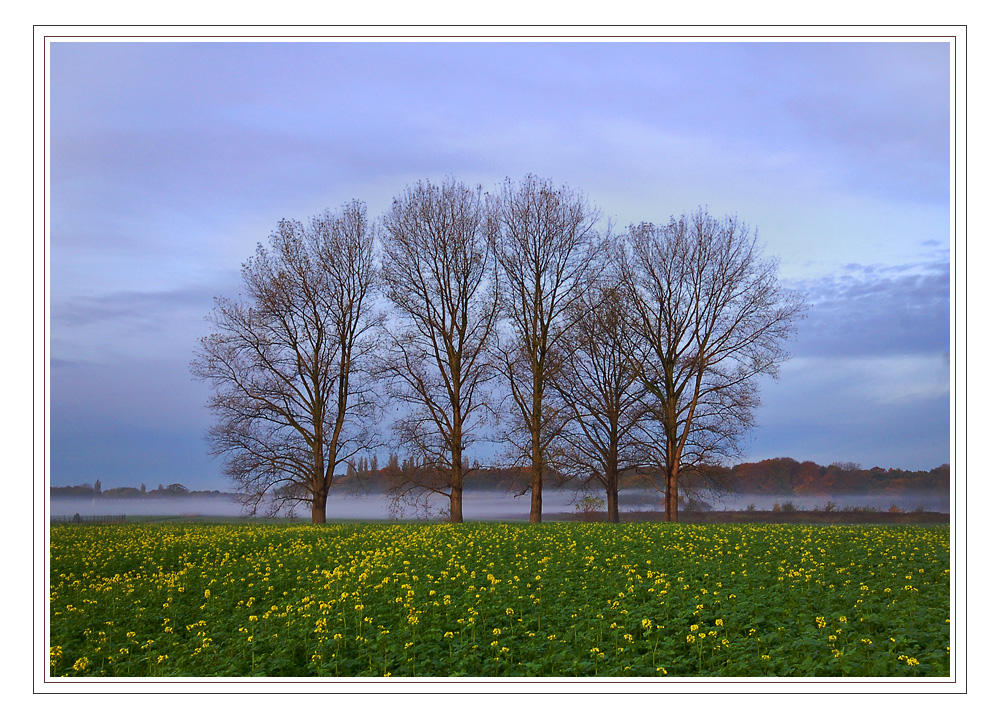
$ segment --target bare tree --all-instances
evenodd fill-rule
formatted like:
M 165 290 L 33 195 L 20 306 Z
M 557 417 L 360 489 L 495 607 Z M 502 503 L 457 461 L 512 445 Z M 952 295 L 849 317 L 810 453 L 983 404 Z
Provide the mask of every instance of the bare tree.
M 488 350 L 499 314 L 492 246 L 495 229 L 482 188 L 471 189 L 450 178 L 440 186 L 420 182 L 397 198 L 382 220 L 385 259 L 383 271 L 387 297 L 397 309 L 399 321 L 390 330 L 390 347 L 382 370 L 388 382 L 389 397 L 406 405 L 411 411 L 395 423 L 396 438 L 417 460 L 414 466 L 393 474 L 398 482 L 395 493 L 413 493 L 419 499 L 435 494 L 449 498 L 451 522 L 463 521 L 462 494 L 465 475 L 472 470 L 463 456 L 484 423 L 485 386 L 492 376 Z
M 305 223 L 283 219 L 270 237 L 270 249 L 259 244 L 255 255 L 241 268 L 246 299 L 218 299 L 209 320 L 216 330 L 202 339 L 191 370 L 196 377 L 211 383 L 214 392 L 208 404 L 217 421 L 208 434 L 212 453 L 225 457 L 225 470 L 244 499 L 247 512 L 273 514 L 303 503 L 311 507 L 312 523 L 325 523 L 327 501 L 337 467 L 373 444 L 373 405 L 364 369 L 376 347 L 377 336 L 373 331 L 382 319 L 374 310 L 373 297 L 378 277 L 373 230 L 362 202 L 346 203 L 339 213 L 326 212 Z
M 622 292 L 614 281 L 604 279 L 593 286 L 572 309 L 572 328 L 567 337 L 566 349 L 558 364 L 554 385 L 561 397 L 570 420 L 564 427 L 555 443 L 557 461 L 568 474 L 577 475 L 598 482 L 606 491 L 608 520 L 619 523 L 619 482 L 623 475 L 642 466 L 645 456 L 640 425 L 643 418 L 646 390 L 639 378 L 637 359 L 644 349 L 636 346 Z
M 718 219 L 701 210 L 660 227 L 647 224 L 629 227 L 626 249 L 619 258 L 622 289 L 631 312 L 633 330 L 642 342 L 642 354 L 636 357 L 638 374 L 649 393 L 648 414 L 654 423 L 651 447 L 665 497 L 665 520 L 676 522 L 679 480 L 699 473 L 711 481 L 712 469 L 724 458 L 738 455 L 742 439 L 754 424 L 753 411 L 759 404 L 758 379 L 763 375 L 777 376 L 780 365 L 788 356 L 783 346 L 804 310 L 803 298 L 780 288 L 775 261 L 760 255 L 756 233 L 732 216 Z
M 572 325 L 567 312 L 585 292 L 592 280 L 591 272 L 603 247 L 595 228 L 601 215 L 577 192 L 530 175 L 517 185 L 507 178 L 495 205 L 500 227 L 500 241 L 497 255 L 503 283 L 503 310 L 513 336 L 497 349 L 498 365 L 510 391 L 510 418 L 505 439 L 518 450 L 520 459 L 531 464 L 531 503 L 529 522 L 541 522 L 543 479 L 548 461 L 549 447 L 568 417 L 561 409 L 558 393 L 554 392 L 553 377 L 558 368 L 554 352 Z

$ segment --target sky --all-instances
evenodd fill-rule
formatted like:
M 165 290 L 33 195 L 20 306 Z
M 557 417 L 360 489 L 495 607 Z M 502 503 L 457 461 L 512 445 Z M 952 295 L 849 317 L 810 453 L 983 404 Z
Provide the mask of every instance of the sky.
M 451 177 L 489 189 L 530 172 L 583 191 L 620 230 L 637 221 L 661 223 L 702 206 L 714 215 L 735 214 L 757 230 L 768 254 L 779 258 L 782 285 L 806 294 L 810 307 L 778 382 L 764 382 L 756 429 L 747 441 L 744 462 L 774 457 L 927 470 L 949 461 L 951 250 L 950 46 L 940 42 L 592 42 L 204 43 L 52 42 L 49 67 L 49 482 L 61 486 L 101 480 L 104 487 L 181 483 L 192 489 L 226 489 L 220 463 L 207 455 L 209 387 L 193 379 L 188 368 L 215 298 L 238 295 L 240 266 L 283 218 L 304 219 L 357 198 L 377 217 L 408 184 Z

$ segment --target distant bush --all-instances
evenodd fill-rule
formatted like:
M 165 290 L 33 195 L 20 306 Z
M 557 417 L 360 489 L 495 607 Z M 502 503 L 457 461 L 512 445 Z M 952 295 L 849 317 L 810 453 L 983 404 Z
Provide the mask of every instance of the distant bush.
M 845 507 L 843 511 L 855 513 L 862 513 L 867 514 L 874 513 L 878 513 L 881 511 L 878 507 L 867 505 L 863 506 L 851 506 Z
M 682 508 L 682 511 L 690 511 L 703 512 L 712 511 L 712 504 L 696 498 L 692 498 L 687 500 Z
M 106 498 L 119 498 L 142 497 L 143 493 L 138 489 L 131 487 L 120 487 L 103 490 L 102 496 Z
M 575 504 L 576 512 L 582 514 L 585 520 L 595 519 L 597 515 L 604 511 L 606 505 L 605 500 L 595 496 L 588 495 L 578 500 Z
M 91 484 L 87 483 L 82 485 L 59 487 L 50 487 L 51 496 L 75 496 L 94 497 L 94 488 Z
M 173 483 L 164 488 L 163 488 L 162 484 L 155 490 L 150 491 L 146 494 L 150 496 L 170 496 L 172 497 L 189 495 L 189 490 L 184 485 L 177 483 Z

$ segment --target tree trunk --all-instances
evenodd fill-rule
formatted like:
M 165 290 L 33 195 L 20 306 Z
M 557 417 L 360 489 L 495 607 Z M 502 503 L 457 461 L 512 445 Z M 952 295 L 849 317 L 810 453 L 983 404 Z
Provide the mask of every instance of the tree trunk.
M 312 494 L 311 511 L 313 524 L 326 524 L 326 506 L 329 489 L 326 479 L 324 468 L 323 444 L 320 440 L 313 447 L 313 459 Z M 322 426 L 316 426 L 316 436 L 322 438 Z
M 540 444 L 540 432 L 532 431 L 532 459 L 531 482 L 531 506 L 529 516 L 529 523 L 540 523 L 542 519 L 542 460 Z
M 678 467 L 670 467 L 666 473 L 665 502 L 665 522 L 678 522 L 678 486 L 677 481 Z
M 453 523 L 461 523 L 464 521 L 463 517 L 462 494 L 463 496 L 461 456 L 459 452 L 457 459 L 453 459 L 450 495 L 450 514 L 449 521 Z
M 312 510 L 312 524 L 326 524 L 326 507 L 328 495 L 328 490 L 325 488 L 313 491 Z
M 616 476 L 609 475 L 607 489 L 607 499 L 608 521 L 614 523 L 620 523 L 618 493 L 617 480 Z

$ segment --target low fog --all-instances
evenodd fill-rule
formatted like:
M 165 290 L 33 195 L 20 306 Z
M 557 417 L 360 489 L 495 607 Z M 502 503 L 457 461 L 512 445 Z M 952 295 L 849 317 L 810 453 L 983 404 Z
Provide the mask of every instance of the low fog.
M 79 514 L 83 516 L 205 516 L 238 517 L 244 513 L 243 507 L 229 495 L 216 498 L 193 497 L 185 498 L 169 498 L 89 499 L 56 497 L 51 500 L 50 517 L 63 518 Z M 327 504 L 327 521 L 437 518 L 449 507 L 447 498 L 433 498 L 415 505 L 411 502 L 394 502 L 384 494 L 367 494 L 332 492 Z M 515 520 L 527 518 L 530 507 L 530 494 L 518 496 L 502 491 L 468 490 L 463 495 L 463 512 L 466 520 Z M 545 493 L 543 500 L 546 514 L 573 512 L 576 504 L 584 495 L 571 491 L 554 490 Z M 656 494 L 629 491 L 621 494 L 622 506 L 635 509 L 656 509 Z M 299 507 L 295 516 L 306 519 L 310 514 L 307 507 Z
M 220 497 L 93 499 L 55 497 L 50 500 L 50 516 L 54 519 L 67 519 L 78 513 L 82 518 L 98 516 L 238 517 L 244 514 L 243 507 L 231 497 L 224 495 Z M 837 510 L 869 508 L 885 511 L 894 505 L 901 510 L 909 512 L 921 510 L 949 513 L 949 496 L 937 493 L 929 495 L 854 495 L 822 496 L 729 494 L 720 497 L 702 496 L 696 500 L 711 506 L 712 510 L 742 510 L 752 506 L 758 510 L 771 510 L 774 506 L 792 503 L 799 510 L 827 509 L 831 501 Z M 350 520 L 437 519 L 445 515 L 448 500 L 440 498 L 415 506 L 411 503 L 393 503 L 387 495 L 334 492 L 328 502 L 328 521 Z M 522 520 L 527 518 L 530 506 L 530 494 L 518 496 L 502 491 L 469 490 L 464 493 L 464 516 L 467 521 L 486 520 Z M 577 504 L 587 497 L 605 500 L 601 491 L 547 490 L 543 496 L 543 513 L 548 516 L 577 512 Z M 621 511 L 657 511 L 663 508 L 662 495 L 652 490 L 630 489 L 619 492 Z M 307 519 L 310 512 L 302 506 L 294 516 Z M 680 507 L 684 510 L 688 500 L 682 497 Z
M 756 510 L 771 510 L 775 504 L 782 505 L 790 502 L 798 510 L 825 510 L 831 502 L 829 509 L 843 511 L 855 508 L 865 508 L 887 512 L 894 505 L 899 509 L 907 512 L 922 511 L 949 513 L 950 509 L 950 498 L 948 494 L 940 493 L 915 494 L 904 495 L 867 495 L 863 494 L 821 495 L 771 494 L 766 495 L 732 494 L 716 498 L 712 497 L 702 498 L 714 510 L 745 510 L 752 504 Z M 682 499 L 681 511 L 684 506 Z

